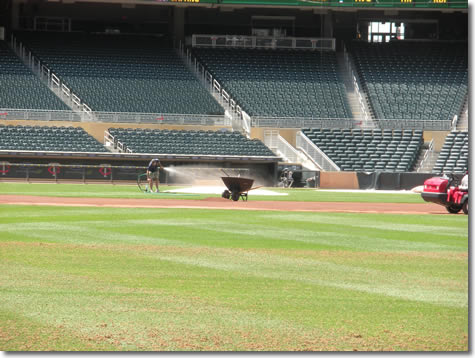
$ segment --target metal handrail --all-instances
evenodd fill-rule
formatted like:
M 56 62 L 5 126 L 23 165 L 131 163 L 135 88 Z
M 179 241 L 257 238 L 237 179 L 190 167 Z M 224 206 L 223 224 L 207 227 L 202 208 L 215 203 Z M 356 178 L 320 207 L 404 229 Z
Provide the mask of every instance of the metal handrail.
M 328 118 L 294 117 L 252 117 L 252 127 L 264 127 L 287 128 L 353 128 L 355 124 L 353 119 Z
M 345 61 L 352 80 L 353 87 L 357 95 L 361 111 L 364 115 L 365 122 L 372 120 L 369 114 L 369 110 L 367 110 L 367 103 L 360 90 L 361 83 L 360 82 L 353 62 L 350 55 L 346 48 L 346 44 L 343 44 L 343 48 L 344 56 Z
M 285 37 L 263 36 L 229 35 L 205 34 L 192 34 L 192 47 L 208 47 L 249 48 L 295 49 L 324 50 L 328 50 L 335 51 L 336 47 L 336 42 L 335 38 L 320 38 L 298 37 Z
M 326 154 L 307 137 L 301 132 L 298 132 L 296 138 L 296 147 L 304 152 L 321 168 L 326 171 L 340 171 L 340 169 Z
M 177 114 L 175 113 L 149 113 L 127 112 L 98 112 L 90 111 L 96 122 L 131 123 L 145 123 L 168 124 L 193 125 L 227 126 L 227 119 L 222 115 Z M 31 120 L 54 121 L 85 121 L 90 120 L 90 116 L 85 113 L 87 112 L 80 113 L 73 111 L 54 110 L 24 109 L 0 108 L 0 119 L 13 120 Z
M 456 115 L 455 114 L 451 122 L 451 131 L 455 131 L 457 127 L 458 121 L 458 116 Z
M 66 84 L 39 59 L 34 56 L 32 51 L 30 50 L 12 34 L 11 37 L 11 47 L 24 63 L 30 67 L 33 73 L 37 74 L 40 79 L 46 82 L 49 88 L 68 105 L 73 109 L 75 107 L 80 111 L 85 113 L 90 117 L 92 112 L 89 107 L 83 102 L 79 96 L 72 91 L 70 89 Z
M 134 123 L 145 123 L 195 125 L 229 126 L 229 120 L 223 115 L 182 114 L 168 113 L 111 112 L 95 112 L 88 109 L 94 117 L 94 121 L 101 122 Z M 244 126 L 250 130 L 251 125 L 255 127 L 296 128 L 354 128 L 355 124 L 352 119 L 330 118 L 284 117 L 251 117 L 237 106 L 235 111 L 239 111 Z M 80 113 L 72 111 L 31 109 L 0 108 L 0 119 L 14 120 L 75 121 L 89 121 L 90 117 L 86 112 Z M 383 129 L 413 129 L 436 130 L 451 130 L 451 121 L 429 120 L 389 119 L 378 120 L 379 127 Z
M 299 152 L 282 137 L 282 136 L 278 135 L 277 140 L 278 138 L 278 150 L 287 158 L 292 162 L 296 162 L 295 163 L 299 161 Z
M 178 53 L 193 72 L 204 85 L 225 109 L 231 120 L 232 124 L 237 123 L 238 128 L 242 129 L 249 138 L 250 135 L 250 118 L 241 108 L 237 103 L 218 81 L 213 76 L 204 65 L 199 62 L 197 58 L 193 55 L 189 49 L 185 49 L 181 42 L 178 48 Z
M 430 155 L 431 157 L 434 150 L 434 140 L 432 139 L 429 144 L 429 146 L 424 156 L 417 169 L 417 172 L 421 172 L 420 171 L 423 167 L 426 161 L 427 161 Z
M 264 143 L 272 150 L 277 154 L 282 156 L 287 159 L 291 162 L 295 163 L 299 162 L 299 152 L 291 145 L 279 134 L 277 130 L 268 130 L 264 132 Z

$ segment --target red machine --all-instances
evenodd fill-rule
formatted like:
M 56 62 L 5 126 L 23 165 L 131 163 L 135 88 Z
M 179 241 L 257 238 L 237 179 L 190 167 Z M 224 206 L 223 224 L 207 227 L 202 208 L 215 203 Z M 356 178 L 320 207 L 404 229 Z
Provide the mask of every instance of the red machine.
M 466 214 L 468 214 L 468 190 L 461 189 L 458 184 L 457 179 L 453 176 L 444 176 L 442 177 L 435 177 L 428 179 L 424 182 L 424 188 L 421 194 L 422 198 L 426 201 L 435 203 L 446 207 L 447 211 L 450 213 L 458 213 L 461 209 Z

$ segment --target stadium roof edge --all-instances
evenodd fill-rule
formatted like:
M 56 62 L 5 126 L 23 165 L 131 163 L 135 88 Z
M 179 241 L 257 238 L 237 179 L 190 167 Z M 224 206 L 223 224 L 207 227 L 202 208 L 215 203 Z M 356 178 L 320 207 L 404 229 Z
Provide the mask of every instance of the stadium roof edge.
M 219 155 L 167 154 L 133 153 L 120 153 L 88 152 L 68 152 L 50 151 L 0 150 L 0 158 L 6 159 L 7 158 L 31 158 L 42 159 L 46 158 L 77 159 L 106 159 L 119 160 L 123 159 L 132 160 L 149 160 L 159 156 L 162 160 L 178 161 L 182 160 L 219 161 L 260 162 L 279 162 L 283 158 L 276 156 L 249 156 Z
M 348 12 L 360 10 L 391 9 L 395 9 L 407 11 L 421 11 L 432 10 L 444 12 L 452 12 L 457 11 L 468 12 L 468 0 L 431 0 L 427 1 L 417 0 L 364 0 L 320 0 L 316 1 L 308 0 L 246 0 L 242 1 L 232 0 L 80 0 L 80 2 L 84 2 L 104 4 L 120 4 L 125 7 L 140 5 L 191 7 L 232 9 L 260 8 L 296 9 L 310 11 L 317 9 L 329 9 Z M 76 0 L 49 0 L 47 1 L 68 4 L 76 2 Z

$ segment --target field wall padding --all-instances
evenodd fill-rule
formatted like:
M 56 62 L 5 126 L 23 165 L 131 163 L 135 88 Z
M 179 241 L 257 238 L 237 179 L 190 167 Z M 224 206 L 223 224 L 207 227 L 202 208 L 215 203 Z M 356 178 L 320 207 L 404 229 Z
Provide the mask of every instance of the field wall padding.
M 359 189 L 358 179 L 355 172 L 320 172 L 320 180 L 319 187 L 323 189 Z
M 376 172 L 369 173 L 359 172 L 357 175 L 360 189 L 392 190 L 410 190 L 415 187 L 423 185 L 425 180 L 436 175 L 432 173 L 398 173 Z
M 320 172 L 320 180 L 317 186 L 322 189 L 360 189 L 364 190 L 368 189 L 383 190 L 410 190 L 418 186 L 423 185 L 426 179 L 436 176 L 434 173 L 404 173 L 382 172 Z

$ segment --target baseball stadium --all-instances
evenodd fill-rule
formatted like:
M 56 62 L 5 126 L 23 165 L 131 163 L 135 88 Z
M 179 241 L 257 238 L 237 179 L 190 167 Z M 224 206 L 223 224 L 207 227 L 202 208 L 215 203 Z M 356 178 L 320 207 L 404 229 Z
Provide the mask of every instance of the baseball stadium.
M 469 0 L 0 0 L 0 352 L 470 352 L 468 174 L 469 170 L 468 77 Z

